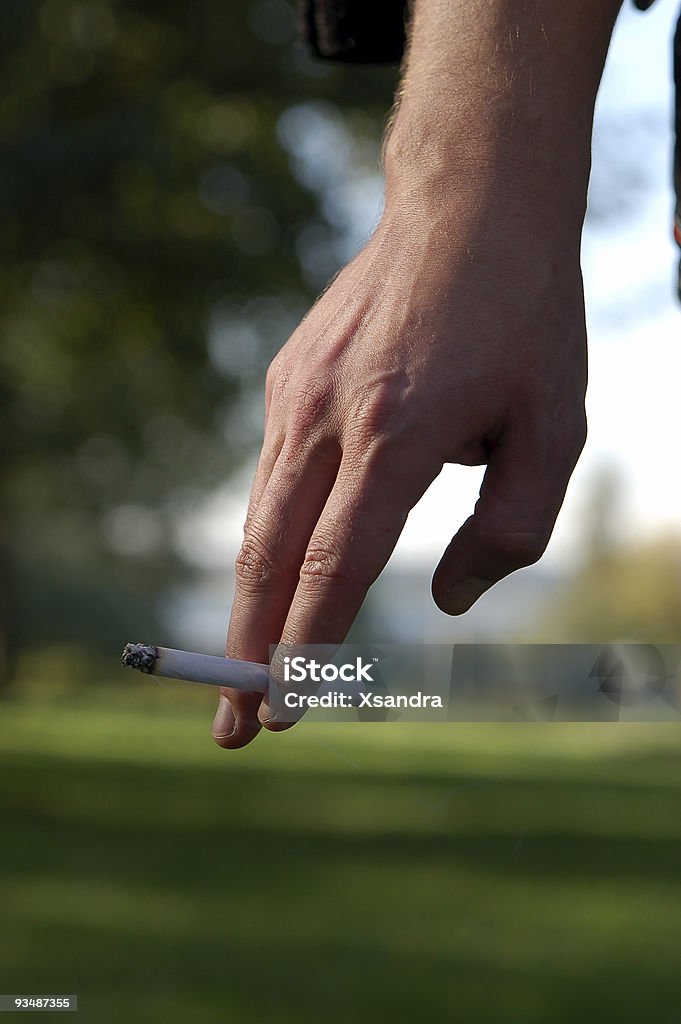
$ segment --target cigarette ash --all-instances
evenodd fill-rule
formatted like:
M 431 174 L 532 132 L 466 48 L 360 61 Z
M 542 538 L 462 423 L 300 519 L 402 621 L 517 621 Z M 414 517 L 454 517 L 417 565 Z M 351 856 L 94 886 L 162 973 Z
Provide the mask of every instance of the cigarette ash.
M 158 656 L 158 651 L 155 646 L 141 643 L 128 643 L 124 649 L 121 658 L 121 663 L 126 666 L 136 669 L 148 674 L 153 672 L 154 665 Z

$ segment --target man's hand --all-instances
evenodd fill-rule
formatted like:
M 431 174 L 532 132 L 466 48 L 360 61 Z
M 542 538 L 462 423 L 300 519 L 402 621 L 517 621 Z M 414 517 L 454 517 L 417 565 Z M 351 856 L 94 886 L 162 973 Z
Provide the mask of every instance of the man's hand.
M 274 360 L 267 378 L 265 439 L 250 500 L 243 544 L 236 563 L 237 590 L 229 629 L 229 655 L 266 663 L 270 643 L 337 643 L 344 638 L 369 588 L 386 564 L 410 511 L 446 463 L 489 464 L 475 512 L 456 534 L 436 571 L 432 591 L 440 609 L 455 614 L 465 611 L 484 590 L 509 573 L 538 559 L 546 546 L 572 470 L 584 442 L 585 334 L 576 243 L 532 223 L 511 216 L 505 202 L 463 233 L 457 211 L 435 212 L 414 224 L 407 213 L 388 213 L 367 247 L 337 278 Z M 219 743 L 230 746 L 250 738 L 262 723 L 270 726 L 267 703 L 233 692 L 230 697 L 242 730 L 229 741 L 232 723 L 226 708 L 216 723 Z
M 371 240 L 328 288 L 274 360 L 266 378 L 266 429 L 236 567 L 237 588 L 229 627 L 228 655 L 267 663 L 270 643 L 341 643 L 369 590 L 391 555 L 409 512 L 446 463 L 488 466 L 474 514 L 456 531 L 435 572 L 432 594 L 442 611 L 460 615 L 495 582 L 542 556 L 585 438 L 586 343 L 579 252 L 588 170 L 588 147 L 593 101 L 617 4 L 575 1 L 594 53 L 570 52 L 576 41 L 550 37 L 558 21 L 577 31 L 559 0 L 514 4 L 499 0 L 441 3 L 423 0 L 418 4 L 404 97 L 386 148 L 386 210 Z M 249 742 L 263 725 L 274 730 L 287 727 L 257 695 L 224 690 L 212 731 L 219 745 L 233 749 Z M 568 59 L 587 64 L 567 123 L 570 149 L 561 162 L 551 115 L 565 106 L 565 85 L 557 72 Z M 442 9 L 457 8 L 463 41 L 442 22 Z M 450 39 L 449 66 L 439 74 L 432 71 Z M 541 102 L 527 88 L 528 76 L 546 90 Z M 472 101 L 460 110 L 463 83 Z M 445 117 L 440 97 L 452 89 Z M 424 107 L 430 89 L 439 101 Z M 516 24 L 518 11 L 531 22 Z M 461 49 L 471 65 L 461 68 Z M 439 24 L 444 38 L 432 41 Z

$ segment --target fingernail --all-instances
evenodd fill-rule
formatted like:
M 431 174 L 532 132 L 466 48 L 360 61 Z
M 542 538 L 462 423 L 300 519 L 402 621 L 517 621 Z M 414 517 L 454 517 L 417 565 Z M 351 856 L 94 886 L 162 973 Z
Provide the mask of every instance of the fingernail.
M 260 724 L 266 726 L 286 719 L 284 699 L 284 692 L 279 681 L 277 663 L 273 657 L 270 667 L 270 675 L 268 688 L 260 704 L 257 715 Z M 280 668 L 283 672 L 283 662 Z
M 261 725 L 267 725 L 277 721 L 277 712 L 264 702 L 262 702 L 258 711 L 258 719 Z
M 475 577 L 470 577 L 456 582 L 449 587 L 444 596 L 443 608 L 448 614 L 457 615 L 465 612 L 487 591 L 492 587 L 493 581 Z
M 212 735 L 217 739 L 221 739 L 228 738 L 233 735 L 236 730 L 236 719 L 230 702 L 226 696 L 220 694 L 217 710 L 212 725 Z

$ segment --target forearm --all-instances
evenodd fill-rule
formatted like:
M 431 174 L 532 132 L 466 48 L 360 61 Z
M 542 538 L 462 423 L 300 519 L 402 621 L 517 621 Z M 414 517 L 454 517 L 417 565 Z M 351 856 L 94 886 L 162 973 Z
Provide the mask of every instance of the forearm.
M 612 30 L 622 0 L 441 0 L 415 0 L 406 69 L 384 148 L 388 200 L 412 195 L 442 201 L 462 196 L 469 202 L 471 191 L 505 188 L 524 197 L 534 195 L 553 203 L 553 212 L 582 224 L 590 164 L 590 145 L 594 104 Z

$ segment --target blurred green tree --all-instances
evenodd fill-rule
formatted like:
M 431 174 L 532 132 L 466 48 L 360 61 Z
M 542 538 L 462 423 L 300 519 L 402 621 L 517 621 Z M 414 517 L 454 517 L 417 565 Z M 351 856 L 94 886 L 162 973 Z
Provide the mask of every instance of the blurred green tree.
M 190 5 L 178 0 L 5 0 L 0 7 L 0 195 L 2 460 L 3 678 L 8 678 L 7 649 L 58 638 L 115 647 L 129 618 L 141 628 L 155 592 L 180 571 L 172 533 L 178 515 L 228 474 L 257 443 L 260 425 L 251 413 L 266 364 L 342 259 L 344 222 L 335 194 L 333 139 L 353 140 L 348 160 L 377 166 L 377 142 L 395 84 L 395 68 L 349 68 L 312 61 L 296 39 L 295 12 L 286 0 L 198 0 Z
M 555 642 L 596 643 L 626 640 L 678 645 L 681 634 L 681 537 L 672 533 L 632 546 L 622 544 L 588 560 L 568 581 L 556 599 L 548 608 L 538 628 L 540 638 Z
M 681 535 L 672 531 L 632 542 L 627 536 L 626 524 L 625 483 L 615 464 L 604 464 L 592 477 L 591 491 L 582 513 L 583 561 L 577 565 L 558 589 L 535 625 L 533 639 L 550 642 L 599 643 L 618 641 L 636 641 L 677 644 L 681 635 Z

